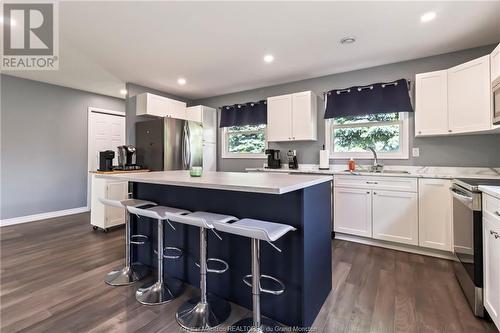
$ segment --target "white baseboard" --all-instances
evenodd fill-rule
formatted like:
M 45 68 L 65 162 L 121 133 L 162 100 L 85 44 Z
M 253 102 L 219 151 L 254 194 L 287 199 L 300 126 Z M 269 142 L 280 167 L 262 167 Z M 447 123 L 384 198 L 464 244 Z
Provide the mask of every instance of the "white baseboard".
M 24 223 L 53 218 L 64 216 L 81 213 L 86 212 L 90 210 L 87 206 L 81 207 L 64 210 L 56 211 L 49 212 L 31 215 L 5 219 L 0 220 L 0 227 Z
M 395 250 L 428 256 L 446 259 L 456 261 L 456 259 L 453 253 L 445 251 L 430 249 L 410 245 L 400 244 L 393 243 L 380 240 L 367 238 L 353 235 L 342 234 L 335 231 L 335 239 L 343 240 L 348 241 L 390 249 Z

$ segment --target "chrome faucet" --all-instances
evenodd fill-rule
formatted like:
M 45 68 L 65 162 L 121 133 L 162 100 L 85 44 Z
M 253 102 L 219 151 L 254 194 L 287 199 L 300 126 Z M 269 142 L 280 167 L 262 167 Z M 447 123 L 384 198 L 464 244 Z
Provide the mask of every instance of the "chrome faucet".
M 378 157 L 376 151 L 371 147 L 366 147 L 366 149 L 371 151 L 373 154 L 374 159 L 373 164 L 373 165 L 370 169 L 371 172 L 382 172 L 383 168 L 383 165 L 378 163 Z

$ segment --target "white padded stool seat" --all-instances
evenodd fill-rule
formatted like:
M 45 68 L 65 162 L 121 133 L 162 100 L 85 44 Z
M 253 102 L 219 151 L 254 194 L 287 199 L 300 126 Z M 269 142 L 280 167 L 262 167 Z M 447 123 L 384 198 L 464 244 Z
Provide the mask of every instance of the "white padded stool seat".
M 270 222 L 247 218 L 245 218 L 232 223 L 220 223 L 214 222 L 215 229 L 225 232 L 250 238 L 273 242 L 280 238 L 290 231 L 294 231 L 297 229 L 292 226 L 278 223 Z
M 191 213 L 186 210 L 173 207 L 163 206 L 156 206 L 144 209 L 131 206 L 127 206 L 127 208 L 130 213 L 139 215 L 159 220 L 165 220 L 170 219 L 172 215 L 178 215 Z
M 137 199 L 130 199 L 118 200 L 99 198 L 99 200 L 102 204 L 118 208 L 125 208 L 129 206 L 136 207 L 138 207 L 148 205 L 156 205 L 156 203 L 150 201 Z
M 202 228 L 213 229 L 214 227 L 214 223 L 225 223 L 238 220 L 236 217 L 228 215 L 214 213 L 201 211 L 197 211 L 186 215 L 180 215 L 170 216 L 169 220 L 180 223 L 191 225 Z

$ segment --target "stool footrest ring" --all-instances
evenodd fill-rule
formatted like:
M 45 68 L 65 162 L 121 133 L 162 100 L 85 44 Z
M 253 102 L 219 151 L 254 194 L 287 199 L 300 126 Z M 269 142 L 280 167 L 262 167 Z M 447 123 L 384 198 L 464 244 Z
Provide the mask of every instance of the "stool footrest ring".
M 166 259 L 177 259 L 181 258 L 183 254 L 183 250 L 177 247 L 168 246 L 163 248 L 163 258 Z M 174 255 L 170 255 L 164 253 L 169 251 L 174 252 L 179 254 Z M 158 254 L 157 250 L 154 250 L 154 254 Z
M 222 265 L 224 267 L 221 269 L 211 269 L 207 267 L 207 272 L 209 273 L 213 273 L 220 274 L 225 273 L 229 268 L 229 264 L 225 261 L 221 259 L 217 258 L 208 258 L 207 261 L 207 266 L 209 262 L 216 262 Z M 198 264 L 196 261 L 195 265 L 199 268 L 200 268 L 199 262 Z
M 272 276 L 262 274 L 259 279 L 266 279 L 271 280 L 275 282 L 280 285 L 280 289 L 274 289 L 276 290 L 268 289 L 267 289 L 260 287 L 260 291 L 264 293 L 275 295 L 280 295 L 285 292 L 285 287 L 284 283 L 280 280 Z M 242 280 L 247 286 L 252 287 L 252 281 L 251 283 L 252 275 L 246 275 Z
M 139 245 L 144 245 L 149 238 L 145 235 L 138 234 L 136 235 L 131 235 L 130 238 L 130 244 Z

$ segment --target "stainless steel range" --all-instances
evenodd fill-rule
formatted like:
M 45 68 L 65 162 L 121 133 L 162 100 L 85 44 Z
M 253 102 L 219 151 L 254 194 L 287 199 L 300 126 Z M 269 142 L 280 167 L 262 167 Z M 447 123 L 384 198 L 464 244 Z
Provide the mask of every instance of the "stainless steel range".
M 478 189 L 478 185 L 500 185 L 500 180 L 482 179 L 454 179 L 450 188 L 453 198 L 453 222 L 454 252 L 458 260 L 454 265 L 455 274 L 468 301 L 475 315 L 480 317 L 484 317 L 483 296 L 483 263 L 482 216 L 482 200 L 481 193 Z

